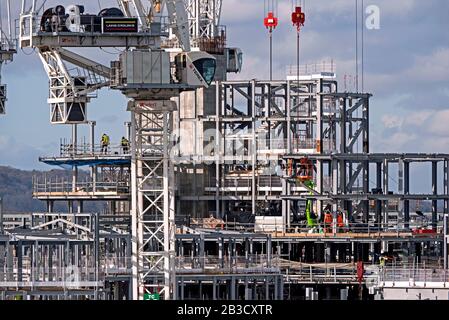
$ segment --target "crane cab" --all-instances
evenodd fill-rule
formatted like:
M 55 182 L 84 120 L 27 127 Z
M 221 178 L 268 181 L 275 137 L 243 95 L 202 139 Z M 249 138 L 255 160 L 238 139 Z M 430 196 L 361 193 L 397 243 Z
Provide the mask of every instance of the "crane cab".
M 175 60 L 176 68 L 176 77 L 179 83 L 195 87 L 209 87 L 214 79 L 216 70 L 216 58 L 205 52 L 197 51 L 193 52 L 182 53 L 176 56 Z
M 241 49 L 239 48 L 227 48 L 226 51 L 226 60 L 227 72 L 232 73 L 240 73 L 242 69 L 243 61 L 243 54 Z

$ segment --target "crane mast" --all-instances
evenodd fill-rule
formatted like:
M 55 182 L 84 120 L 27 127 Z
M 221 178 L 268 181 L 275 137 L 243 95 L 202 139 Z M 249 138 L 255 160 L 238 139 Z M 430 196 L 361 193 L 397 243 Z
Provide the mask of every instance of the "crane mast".
M 1 74 L 3 65 L 9 62 L 13 61 L 13 57 L 17 50 L 16 45 L 16 41 L 13 35 L 12 27 L 11 14 L 11 7 L 10 0 L 7 0 L 0 3 L 0 115 L 5 114 L 6 112 L 7 90 L 7 85 L 2 83 L 2 74 Z M 4 18 L 5 16 L 4 14 L 6 11 L 6 22 Z

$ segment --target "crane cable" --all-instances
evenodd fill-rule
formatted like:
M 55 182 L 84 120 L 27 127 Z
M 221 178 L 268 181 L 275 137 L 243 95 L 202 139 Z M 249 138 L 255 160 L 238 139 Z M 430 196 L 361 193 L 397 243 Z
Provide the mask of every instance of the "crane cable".
M 356 90 L 358 94 L 359 92 L 359 80 L 361 85 L 361 91 L 360 93 L 364 93 L 364 25 L 363 21 L 364 13 L 364 0 L 361 0 L 361 9 L 359 13 L 358 6 L 358 0 L 355 0 L 356 20 L 356 80 L 355 78 L 356 86 Z M 360 50 L 361 48 L 361 56 L 359 60 L 359 27 L 360 27 L 361 39 Z M 388 174 L 388 178 L 392 180 L 397 184 L 399 183 Z M 360 108 L 357 108 L 357 117 L 360 118 Z M 369 176 L 364 178 L 369 182 L 373 183 Z M 359 149 L 360 145 L 357 142 L 357 154 L 359 154 Z M 357 179 L 357 189 L 360 185 L 359 183 L 359 179 Z M 360 13 L 360 26 L 358 19 Z M 361 69 L 359 74 L 359 63 Z M 359 75 L 361 75 L 360 79 L 359 79 Z M 369 150 L 365 151 L 369 153 Z M 352 171 L 356 171 L 354 170 L 351 168 Z M 362 125 L 360 122 L 360 126 Z M 358 156 L 358 160 L 360 160 Z
M 276 18 L 278 10 L 278 0 L 264 0 L 264 13 L 265 19 L 268 19 L 268 15 L 271 14 L 271 17 L 274 17 L 275 23 L 274 29 L 276 27 L 277 23 L 277 18 Z M 265 26 L 270 29 L 269 30 L 269 52 L 270 58 L 269 65 L 270 81 L 274 80 L 273 79 L 273 68 L 272 64 L 273 46 L 273 41 L 272 34 L 273 28 L 272 26 L 268 27 L 268 25 Z
M 364 88 L 364 26 L 363 22 L 364 10 L 364 0 L 361 0 L 360 17 L 361 15 L 360 24 L 359 26 L 359 3 L 358 5 L 359 0 L 355 0 L 356 24 L 356 75 L 355 80 L 356 90 L 359 94 L 359 83 L 361 83 L 361 90 L 363 94 Z M 361 52 L 361 56 L 359 56 L 359 48 Z M 360 31 L 361 36 L 359 36 L 359 27 Z M 360 38 L 361 42 L 359 45 L 359 38 Z M 360 70 L 358 69 L 360 65 Z
M 362 51 L 361 56 L 361 78 L 362 94 L 364 91 L 364 26 L 363 22 L 364 10 L 364 0 L 360 0 L 362 1 L 362 10 L 361 8 L 362 13 L 362 17 L 361 32 L 362 36 L 361 43 L 362 41 L 361 48 Z
M 356 90 L 357 94 L 359 90 L 358 84 L 359 70 L 359 53 L 358 48 L 359 50 L 358 39 L 358 0 L 355 0 L 355 21 L 356 47 L 356 59 L 355 63 L 356 63 L 355 67 L 356 69 L 356 77 L 355 82 Z

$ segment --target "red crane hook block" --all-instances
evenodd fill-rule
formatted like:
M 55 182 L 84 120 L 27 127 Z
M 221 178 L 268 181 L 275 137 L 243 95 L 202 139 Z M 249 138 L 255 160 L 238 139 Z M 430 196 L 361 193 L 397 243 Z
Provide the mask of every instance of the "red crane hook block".
M 292 21 L 293 25 L 297 27 L 298 31 L 300 30 L 301 26 L 304 26 L 305 20 L 305 13 L 302 12 L 302 8 L 300 7 L 296 7 L 294 12 L 292 14 Z
M 277 27 L 278 23 L 278 18 L 275 17 L 273 13 L 274 12 L 268 12 L 267 18 L 266 16 L 264 19 L 264 24 L 267 29 L 270 29 L 270 32 Z

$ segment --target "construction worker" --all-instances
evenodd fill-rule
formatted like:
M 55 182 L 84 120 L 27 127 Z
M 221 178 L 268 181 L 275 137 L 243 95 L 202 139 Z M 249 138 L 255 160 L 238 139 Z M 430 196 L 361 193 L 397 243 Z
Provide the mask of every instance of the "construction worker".
M 306 209 L 305 214 L 306 212 L 307 225 L 309 228 L 316 229 L 317 225 L 318 225 L 317 221 L 317 217 L 315 213 L 313 211 L 313 204 L 311 199 L 306 200 Z M 313 180 L 309 180 L 304 182 L 304 184 L 307 188 L 312 189 L 315 187 Z M 312 194 L 312 192 L 309 193 Z
M 382 254 L 380 257 L 379 262 L 380 260 L 380 266 L 382 269 L 385 265 L 386 260 L 387 260 L 385 256 Z
M 102 136 L 101 141 L 101 145 L 102 147 L 101 152 L 105 154 L 108 152 L 108 148 L 110 141 L 110 139 L 108 135 L 104 133 Z
M 345 225 L 344 222 L 344 217 L 342 212 L 340 211 L 338 211 L 337 216 L 337 225 L 339 232 L 345 231 L 344 230 Z
M 306 212 L 307 226 L 311 228 L 316 228 L 317 226 L 317 221 L 315 213 L 313 212 L 313 208 L 312 199 L 311 201 L 310 199 L 306 201 Z
M 124 154 L 127 154 L 129 151 L 129 143 L 128 139 L 127 139 L 124 137 L 122 137 L 121 142 L 122 149 Z
M 330 211 L 326 211 L 324 217 L 324 225 L 326 232 L 332 232 L 332 229 L 333 217 Z

